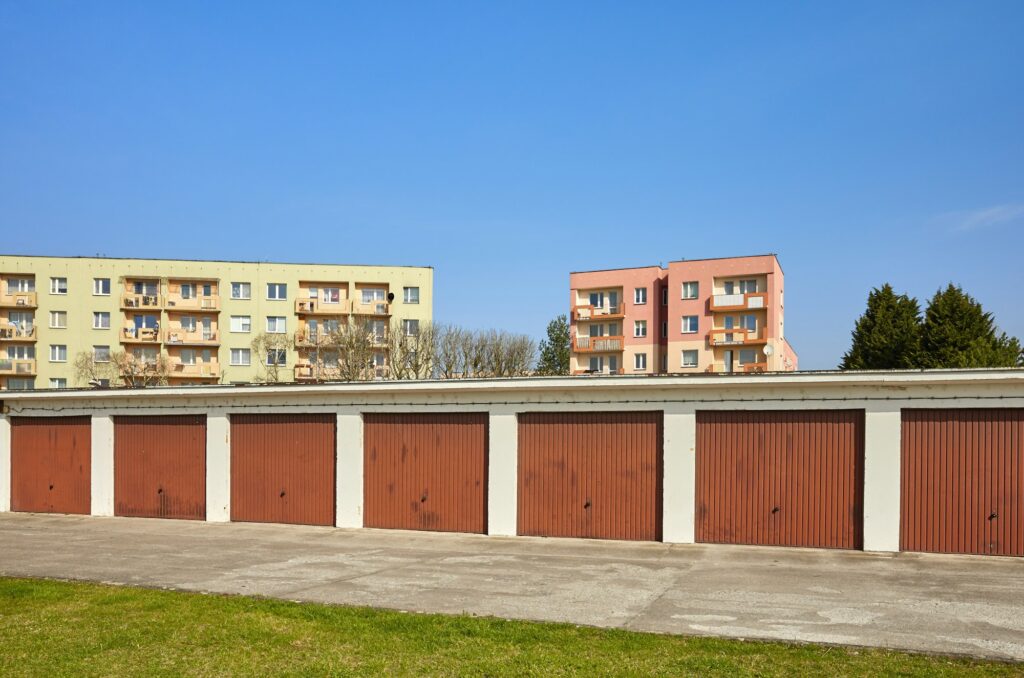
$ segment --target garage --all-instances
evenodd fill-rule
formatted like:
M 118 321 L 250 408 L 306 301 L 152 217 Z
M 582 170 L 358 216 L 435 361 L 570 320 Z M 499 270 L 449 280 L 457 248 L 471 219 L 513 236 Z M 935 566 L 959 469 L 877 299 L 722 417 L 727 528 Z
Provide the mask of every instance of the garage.
M 81 417 L 11 417 L 11 510 L 16 511 L 47 513 L 91 514 L 91 418 Z
M 522 535 L 654 541 L 661 539 L 661 493 L 663 430 L 662 411 L 639 412 L 533 413 L 518 415 L 518 533 Z
M 248 414 L 231 416 L 231 519 L 235 521 L 284 523 L 316 525 L 335 525 L 335 500 L 336 414 Z
M 1024 556 L 1024 408 L 1002 409 L 965 409 L 903 410 L 901 450 L 901 550 L 964 554 Z
M 114 512 L 118 516 L 204 520 L 206 516 L 206 419 L 204 415 L 180 416 L 114 416 Z
M 488 414 L 484 413 L 440 414 L 364 414 L 364 523 L 365 527 L 458 532 L 487 533 L 486 502 Z
M 702 411 L 697 413 L 696 490 L 696 541 L 714 543 L 854 549 L 863 548 L 863 522 L 864 416 L 861 410 L 808 410 L 800 411 Z

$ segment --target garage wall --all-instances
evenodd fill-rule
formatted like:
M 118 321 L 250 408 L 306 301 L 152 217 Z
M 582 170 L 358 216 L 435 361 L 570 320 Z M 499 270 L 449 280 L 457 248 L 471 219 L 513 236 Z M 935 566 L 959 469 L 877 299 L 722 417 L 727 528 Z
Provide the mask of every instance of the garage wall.
M 972 409 L 904 410 L 902 416 L 902 452 L 900 549 L 909 551 L 1024 556 L 1024 408 L 1016 409 Z
M 12 417 L 11 422 L 11 510 L 46 513 L 89 514 L 91 509 L 91 419 L 87 417 Z

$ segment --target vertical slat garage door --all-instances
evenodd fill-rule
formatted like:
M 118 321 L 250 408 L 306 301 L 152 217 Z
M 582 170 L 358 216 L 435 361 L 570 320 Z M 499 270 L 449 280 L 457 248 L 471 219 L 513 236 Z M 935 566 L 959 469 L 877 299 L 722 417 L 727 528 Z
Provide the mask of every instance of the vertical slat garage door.
M 901 549 L 911 551 L 1024 556 L 1024 409 L 938 409 L 934 410 L 904 410 L 902 414 L 901 505 Z
M 366 527 L 485 533 L 486 529 L 487 430 L 488 422 L 487 413 L 453 414 L 369 414 L 364 416 L 364 523 Z
M 12 417 L 11 422 L 11 507 L 13 511 L 78 514 L 90 514 L 91 507 L 91 419 L 87 417 Z
M 661 539 L 662 412 L 552 413 L 520 414 L 518 428 L 518 533 L 524 535 L 644 540 Z
M 258 415 L 231 415 L 231 517 L 236 521 L 328 525 L 334 525 L 335 507 L 335 441 L 336 415 L 308 414 Z
M 179 416 L 118 416 L 114 418 L 114 485 L 115 515 L 124 516 L 204 520 L 206 515 L 206 420 L 204 415 Z
M 713 411 L 697 412 L 697 458 L 696 537 L 699 542 L 862 549 L 863 410 L 834 411 Z

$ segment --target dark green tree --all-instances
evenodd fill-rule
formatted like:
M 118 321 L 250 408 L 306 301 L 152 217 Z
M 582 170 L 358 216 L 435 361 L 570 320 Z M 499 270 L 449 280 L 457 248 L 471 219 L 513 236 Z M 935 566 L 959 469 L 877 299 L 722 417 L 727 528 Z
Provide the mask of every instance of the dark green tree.
M 890 284 L 886 283 L 880 288 L 873 289 L 869 294 L 866 311 L 857 321 L 852 334 L 852 346 L 843 358 L 840 368 L 845 370 L 862 369 L 912 369 L 918 367 L 920 351 L 920 309 L 917 300 L 904 294 L 896 294 Z
M 566 315 L 560 315 L 547 324 L 547 338 L 540 342 L 540 357 L 537 367 L 536 374 L 543 376 L 568 375 L 570 364 L 570 332 Z
M 950 284 L 943 290 L 939 290 L 931 300 L 926 311 L 921 333 L 921 367 L 934 368 L 1010 367 L 1022 365 L 1022 348 L 1019 340 L 1004 333 L 998 334 L 991 314 L 983 310 L 982 305 L 956 285 Z

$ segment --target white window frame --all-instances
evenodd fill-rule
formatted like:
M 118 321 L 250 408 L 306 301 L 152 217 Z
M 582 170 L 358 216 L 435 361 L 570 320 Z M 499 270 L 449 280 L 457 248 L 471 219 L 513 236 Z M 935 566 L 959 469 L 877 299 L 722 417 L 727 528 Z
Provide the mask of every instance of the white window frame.
M 419 319 L 404 319 L 402 322 L 402 330 L 404 336 L 409 337 L 417 336 L 419 333 Z
M 266 332 L 269 334 L 287 334 L 287 316 L 266 316 Z M 276 329 L 278 326 L 278 321 L 280 321 L 280 329 Z M 275 329 L 271 329 L 272 323 Z
M 66 277 L 50 277 L 50 294 L 65 296 L 68 294 L 68 285 Z M 63 291 L 61 291 L 61 281 L 63 284 Z
M 67 363 L 67 345 L 63 344 L 50 344 L 49 362 L 56 363 Z M 60 357 L 62 353 L 64 357 Z
M 111 296 L 111 282 L 110 278 L 93 278 L 93 296 Z M 102 283 L 106 283 L 106 291 L 102 291 Z
M 681 325 L 681 334 L 695 334 L 699 333 L 699 316 L 695 315 L 682 316 Z M 694 321 L 693 325 L 693 329 L 688 329 L 688 321 L 692 319 Z
M 287 349 L 275 349 L 267 349 L 265 358 L 267 366 L 275 366 L 282 367 L 287 365 Z M 284 361 L 272 362 L 271 359 L 271 355 L 278 357 L 284 356 Z
M 408 304 L 420 304 L 420 288 L 417 286 L 409 286 L 407 287 L 403 287 L 403 303 Z
M 67 329 L 67 311 L 54 310 L 49 312 L 49 327 L 52 329 Z M 63 324 L 59 324 L 54 318 L 59 318 L 63 320 Z
M 647 335 L 647 320 L 634 320 L 634 338 L 645 338 Z
M 645 371 L 647 368 L 647 353 L 634 353 L 634 370 L 641 370 Z
M 93 311 L 93 329 L 98 329 L 102 330 L 111 328 L 111 315 L 109 312 L 97 311 Z M 104 317 L 106 321 L 105 325 L 101 322 Z
M 287 300 L 287 283 L 267 283 L 266 288 L 267 300 L 271 300 L 280 301 Z M 274 294 L 272 297 L 272 290 Z
M 341 304 L 341 287 L 325 287 L 320 289 L 320 301 L 324 304 Z M 336 292 L 336 298 L 331 298 L 334 297 Z
M 251 349 L 245 348 L 230 348 L 230 365 L 235 366 L 251 366 Z
M 634 290 L 634 305 L 647 305 L 647 287 L 635 287 Z
M 93 363 L 109 363 L 111 360 L 111 353 L 109 345 L 93 345 Z M 102 360 L 98 357 L 97 353 L 97 349 L 106 349 L 106 359 Z
M 695 349 L 685 349 L 681 351 L 681 368 L 696 368 L 699 364 L 699 350 Z M 693 354 L 693 363 L 687 363 L 687 354 Z
M 686 300 L 693 300 L 699 298 L 699 281 L 688 281 L 681 284 L 681 299 Z M 688 292 L 688 289 L 692 289 L 692 292 Z
M 251 315 L 234 315 L 230 317 L 230 331 L 234 333 L 251 333 Z M 237 329 L 236 326 L 236 320 L 237 322 Z
M 236 281 L 231 283 L 231 299 L 240 300 L 251 300 L 251 282 L 246 282 Z M 236 286 L 237 288 L 237 295 L 236 292 Z
M 67 378 L 49 378 L 49 388 L 54 389 L 67 389 Z

